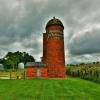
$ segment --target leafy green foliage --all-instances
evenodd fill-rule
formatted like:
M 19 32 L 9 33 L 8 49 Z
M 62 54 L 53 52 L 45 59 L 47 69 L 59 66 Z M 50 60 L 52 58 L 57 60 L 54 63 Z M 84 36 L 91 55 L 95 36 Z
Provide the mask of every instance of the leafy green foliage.
M 18 65 L 18 63 L 23 62 L 25 65 L 27 61 L 28 62 L 35 62 L 35 61 L 34 57 L 25 52 L 21 52 L 17 51 L 18 52 L 8 52 L 3 59 L 0 60 L 1 63 L 5 65 L 7 69 L 11 69 L 10 68 L 14 70 L 15 69 L 17 69 Z

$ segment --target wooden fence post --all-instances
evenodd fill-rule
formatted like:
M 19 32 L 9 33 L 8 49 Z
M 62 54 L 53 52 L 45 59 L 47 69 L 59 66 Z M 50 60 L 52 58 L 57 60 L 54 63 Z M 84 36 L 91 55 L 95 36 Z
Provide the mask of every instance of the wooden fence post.
M 24 72 L 24 81 L 26 76 L 25 75 L 25 69 Z
M 11 79 L 11 70 L 10 72 L 10 81 Z

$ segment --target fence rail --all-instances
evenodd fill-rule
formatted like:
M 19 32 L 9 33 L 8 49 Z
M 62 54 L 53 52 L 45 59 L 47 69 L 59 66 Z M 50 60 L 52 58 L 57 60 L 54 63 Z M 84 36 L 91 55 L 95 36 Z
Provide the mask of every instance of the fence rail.
M 5 72 L 7 71 L 0 71 L 0 79 L 11 79 L 9 80 L 14 79 L 25 79 L 25 71 L 14 71 L 16 72 L 10 71 Z

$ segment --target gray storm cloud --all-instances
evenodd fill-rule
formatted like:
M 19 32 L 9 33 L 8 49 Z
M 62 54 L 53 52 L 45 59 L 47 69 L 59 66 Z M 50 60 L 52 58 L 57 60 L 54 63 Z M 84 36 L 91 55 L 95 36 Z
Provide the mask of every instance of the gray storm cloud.
M 21 51 L 25 51 L 31 54 L 38 60 L 39 60 L 42 55 L 42 33 L 45 32 L 45 26 L 49 19 L 50 19 L 54 16 L 55 16 L 60 19 L 61 19 L 65 27 L 65 32 L 64 30 L 65 36 L 65 47 L 66 63 L 85 62 L 95 61 L 94 57 L 98 59 L 96 60 L 100 60 L 100 45 L 99 47 L 100 41 L 99 39 L 100 35 L 100 9 L 99 4 L 100 6 L 100 0 L 50 0 L 0 0 L 0 55 L 1 57 L 5 55 L 8 51 L 17 51 L 17 50 Z

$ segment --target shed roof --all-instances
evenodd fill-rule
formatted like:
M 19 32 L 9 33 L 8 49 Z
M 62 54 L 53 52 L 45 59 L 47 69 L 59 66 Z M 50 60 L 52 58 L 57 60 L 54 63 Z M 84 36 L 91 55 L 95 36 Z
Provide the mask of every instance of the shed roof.
M 43 62 L 27 62 L 25 66 L 28 67 L 48 67 L 48 65 L 46 64 L 41 63 Z

